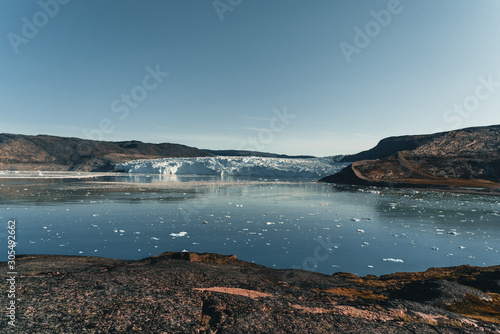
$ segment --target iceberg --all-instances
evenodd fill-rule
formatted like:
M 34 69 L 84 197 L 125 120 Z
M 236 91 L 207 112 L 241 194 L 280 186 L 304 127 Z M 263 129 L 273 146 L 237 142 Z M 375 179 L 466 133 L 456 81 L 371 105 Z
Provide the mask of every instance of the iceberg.
M 146 160 L 135 160 L 116 165 L 115 170 L 123 172 L 134 173 L 167 174 L 167 175 L 180 174 L 186 174 L 205 175 L 273 177 L 280 178 L 284 177 L 295 178 L 319 178 L 336 173 L 346 166 L 346 163 L 339 163 L 329 157 L 321 158 L 298 159 L 292 158 L 236 157 L 215 156 L 217 157 L 183 158 L 166 158 Z

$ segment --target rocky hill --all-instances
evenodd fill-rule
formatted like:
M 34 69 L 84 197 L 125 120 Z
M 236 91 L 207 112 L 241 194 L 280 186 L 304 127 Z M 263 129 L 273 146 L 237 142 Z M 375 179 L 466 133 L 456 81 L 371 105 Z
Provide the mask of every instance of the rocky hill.
M 158 144 L 151 144 L 138 141 L 113 142 L 86 140 L 82 139 L 42 135 L 34 136 L 10 134 L 0 134 L 0 170 L 35 170 L 58 171 L 110 171 L 116 163 L 137 159 L 148 159 L 170 157 L 198 157 L 211 156 L 211 154 L 192 147 L 183 145 L 166 143 Z
M 361 277 L 346 272 L 329 275 L 299 270 L 277 270 L 242 261 L 233 256 L 210 254 L 168 252 L 158 256 L 137 261 L 117 260 L 93 257 L 34 255 L 16 258 L 16 329 L 10 327 L 5 313 L 0 320 L 0 333 L 261 333 L 486 333 L 498 333 L 500 329 L 500 266 L 482 268 L 467 266 L 431 269 L 420 273 L 399 273 L 377 277 L 372 275 Z M 0 305 L 8 305 L 7 293 L 1 293 Z M 7 272 L 7 263 L 0 263 L 0 270 Z
M 323 178 L 323 182 L 391 186 L 423 186 L 481 188 L 500 188 L 500 125 L 493 126 L 469 128 L 423 136 L 395 137 L 384 139 L 375 148 L 350 157 L 349 159 L 376 157 L 378 160 L 358 160 L 337 174 Z M 380 157 L 387 153 L 388 156 Z
M 342 160 L 342 162 L 353 162 L 363 160 L 372 160 L 384 158 L 394 154 L 400 151 L 413 150 L 427 143 L 444 133 L 436 133 L 438 134 L 422 135 L 418 135 L 396 136 L 383 139 L 373 148 L 359 153 L 345 156 Z

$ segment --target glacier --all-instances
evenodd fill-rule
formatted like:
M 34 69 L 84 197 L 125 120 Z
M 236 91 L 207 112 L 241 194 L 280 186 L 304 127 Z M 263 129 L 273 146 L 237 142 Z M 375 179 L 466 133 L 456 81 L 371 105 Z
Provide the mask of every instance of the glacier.
M 319 178 L 336 173 L 349 164 L 343 163 L 339 163 L 337 157 L 308 158 L 309 159 L 283 158 L 268 158 L 248 156 L 242 157 L 214 156 L 216 157 L 182 158 L 167 158 L 140 160 L 129 161 L 115 166 L 115 171 L 133 173 L 167 174 L 168 175 L 178 174 L 247 176 L 285 178 Z

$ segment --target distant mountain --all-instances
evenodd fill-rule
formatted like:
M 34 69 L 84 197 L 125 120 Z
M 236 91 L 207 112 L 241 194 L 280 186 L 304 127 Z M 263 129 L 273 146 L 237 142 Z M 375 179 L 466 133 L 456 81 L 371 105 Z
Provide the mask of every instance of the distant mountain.
M 287 158 L 306 159 L 315 158 L 315 156 L 305 155 L 295 155 L 289 156 L 291 155 L 278 154 L 263 152 L 256 151 L 238 150 L 215 150 L 203 149 L 201 150 L 214 155 L 223 156 L 253 156 L 257 157 L 280 158 Z
M 171 157 L 201 157 L 213 155 L 198 149 L 183 145 L 166 143 L 158 144 L 150 144 L 137 141 L 109 142 L 43 135 L 34 136 L 10 134 L 0 134 L 0 169 L 23 170 L 51 170 L 63 171 L 67 170 L 78 171 L 111 171 L 115 164 L 136 159 L 147 159 Z
M 429 135 L 394 137 L 384 139 L 373 149 L 345 158 L 355 162 L 338 173 L 321 179 L 323 182 L 391 186 L 419 186 L 496 188 L 500 188 L 500 125 L 481 127 L 475 127 Z M 361 158 L 370 159 L 373 156 L 376 160 L 356 160 Z

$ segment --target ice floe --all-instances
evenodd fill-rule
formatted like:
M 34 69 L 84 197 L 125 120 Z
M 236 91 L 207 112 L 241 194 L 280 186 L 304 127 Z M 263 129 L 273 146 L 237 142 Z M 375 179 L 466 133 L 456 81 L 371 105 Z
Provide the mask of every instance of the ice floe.
M 173 237 L 183 237 L 187 235 L 188 233 L 184 231 L 177 233 L 171 233 L 170 236 Z
M 403 263 L 405 262 L 401 259 L 395 258 L 383 258 L 382 260 L 385 262 L 390 262 Z

